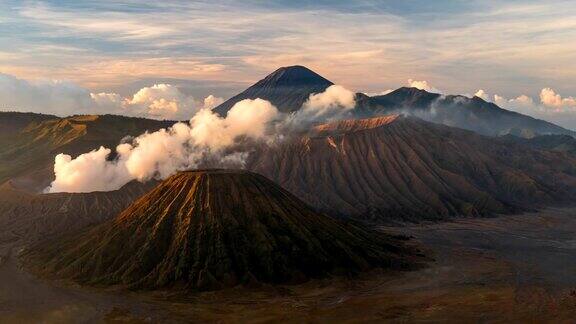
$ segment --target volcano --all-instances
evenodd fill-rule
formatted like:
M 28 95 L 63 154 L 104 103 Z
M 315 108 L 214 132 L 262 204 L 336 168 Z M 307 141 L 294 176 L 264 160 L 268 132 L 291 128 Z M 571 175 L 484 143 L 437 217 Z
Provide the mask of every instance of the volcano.
M 443 220 L 458 216 L 474 217 L 519 212 L 552 205 L 570 204 L 576 197 L 576 159 L 560 152 L 536 150 L 495 138 L 483 136 L 466 130 L 428 122 L 412 116 L 390 115 L 379 117 L 337 121 L 317 126 L 307 134 L 290 138 L 277 145 L 263 147 L 252 154 L 246 166 L 250 170 L 263 174 L 319 210 L 335 217 L 356 218 L 373 222 Z
M 288 67 L 282 67 L 278 69 L 241 93 L 229 99 L 214 109 L 214 111 L 223 116 L 238 102 L 245 99 L 254 99 L 258 98 L 266 100 L 270 102 L 282 112 L 292 112 L 298 110 L 309 97 L 312 93 L 320 93 L 333 84 L 332 82 L 303 66 L 290 66 Z
M 178 287 L 190 289 L 209 290 L 245 283 L 261 282 L 272 283 L 297 282 L 331 274 L 352 273 L 377 267 L 394 268 L 407 268 L 411 263 L 413 250 L 404 246 L 400 239 L 356 225 L 341 222 L 317 213 L 296 197 L 261 175 L 245 171 L 207 170 L 179 173 L 167 179 L 112 220 L 86 232 L 33 247 L 25 255 L 37 271 L 94 285 L 116 285 L 147 289 Z

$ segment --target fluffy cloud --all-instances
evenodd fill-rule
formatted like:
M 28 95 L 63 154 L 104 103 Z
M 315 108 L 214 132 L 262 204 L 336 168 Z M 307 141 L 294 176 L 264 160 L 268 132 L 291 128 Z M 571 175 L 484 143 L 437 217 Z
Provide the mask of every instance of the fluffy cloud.
M 204 100 L 204 108 L 207 109 L 212 109 L 221 104 L 224 102 L 224 99 L 219 97 L 215 97 L 214 95 L 208 95 Z
M 351 116 L 351 112 L 355 105 L 355 93 L 339 85 L 331 85 L 324 92 L 316 94 L 311 94 L 308 99 L 299 110 L 287 117 L 282 124 L 282 127 L 292 130 L 305 129 L 313 123 L 341 119 L 346 118 Z
M 196 112 L 205 108 L 212 108 L 223 102 L 223 99 L 210 95 L 203 100 L 197 100 L 192 96 L 186 94 L 177 87 L 169 84 L 158 84 L 140 89 L 130 98 L 125 98 L 115 93 L 92 93 L 86 89 L 69 82 L 54 80 L 28 81 L 6 74 L 0 74 L 0 110 L 17 111 L 28 111 L 65 116 L 77 114 L 106 114 L 104 113 L 163 119 L 176 119 L 181 120 L 190 118 Z
M 534 106 L 534 102 L 532 98 L 526 95 L 521 95 L 517 97 L 512 99 L 508 99 L 503 97 L 499 95 L 494 95 L 494 99 L 493 102 L 499 106 L 504 108 L 519 107 L 521 108 L 532 107 Z
M 228 112 L 226 118 L 220 118 L 209 109 L 203 109 L 192 118 L 190 122 L 191 128 L 191 134 L 194 144 L 207 146 L 213 149 L 221 149 L 225 147 L 231 146 L 238 137 L 243 136 L 255 139 L 262 138 L 265 134 L 266 129 L 271 121 L 275 120 L 278 116 L 278 110 L 270 102 L 260 99 L 245 99 L 235 104 Z
M 540 91 L 539 97 L 540 101 L 536 101 L 531 97 L 524 94 L 511 99 L 497 94 L 491 95 L 483 90 L 479 90 L 474 94 L 483 99 L 494 103 L 503 108 L 542 119 L 547 120 L 565 127 L 574 129 L 576 126 L 576 98 L 570 97 L 562 97 L 554 90 L 550 88 L 545 88 Z
M 189 118 L 200 106 L 192 96 L 188 96 L 184 94 L 176 87 L 169 84 L 156 84 L 150 87 L 145 87 L 136 92 L 131 99 L 128 99 L 123 102 L 123 108 L 139 115 L 147 115 L 158 118 L 169 119 L 182 119 Z
M 85 188 L 89 188 L 89 191 L 99 191 L 108 190 L 111 188 L 119 188 L 129 180 L 127 172 L 120 172 L 118 168 L 123 165 L 116 163 L 109 163 L 106 158 L 111 154 L 111 150 L 103 147 L 89 153 L 83 154 L 73 160 L 70 155 L 60 154 L 55 157 L 54 171 L 57 181 L 53 182 L 50 188 L 51 192 L 69 191 L 70 192 L 83 192 Z
M 410 79 L 408 81 L 408 86 L 411 87 L 430 92 L 435 93 L 441 93 L 443 92 L 434 87 L 426 81 L 424 80 L 421 81 Z
M 475 94 L 475 96 L 494 103 L 501 107 L 510 109 L 519 108 L 539 111 L 552 113 L 557 112 L 564 112 L 576 110 L 576 98 L 572 97 L 566 97 L 564 98 L 551 88 L 543 88 L 539 95 L 540 102 L 535 102 L 532 97 L 523 94 L 515 98 L 509 99 L 497 94 L 491 95 L 484 90 L 480 89 Z
M 473 95 L 480 98 L 486 101 L 495 103 L 497 105 L 503 108 L 511 109 L 517 107 L 515 108 L 521 107 L 519 108 L 534 107 L 534 100 L 530 97 L 526 95 L 521 95 L 515 98 L 509 99 L 497 94 L 491 95 L 483 89 L 480 89 Z
M 480 98 L 486 101 L 490 101 L 490 96 L 482 89 L 480 89 L 473 95 Z
M 85 192 L 117 189 L 131 180 L 145 181 L 152 178 L 163 179 L 178 171 L 203 166 L 227 166 L 242 167 L 244 162 L 250 151 L 250 142 L 270 143 L 281 138 L 287 132 L 298 130 L 312 123 L 346 117 L 355 105 L 354 93 L 340 86 L 328 87 L 324 93 L 312 94 L 300 110 L 291 114 L 281 114 L 270 102 L 260 99 L 248 99 L 237 102 L 223 118 L 212 112 L 209 107 L 203 108 L 192 117 L 189 123 L 177 123 L 172 127 L 151 133 L 145 133 L 126 143 L 119 144 L 116 148 L 116 159 L 110 160 L 111 150 L 105 147 L 81 155 L 74 159 L 67 154 L 59 154 L 55 159 L 54 170 L 56 178 L 46 190 L 50 192 Z M 114 96 L 101 95 L 102 100 L 117 100 Z M 148 104 L 148 100 L 143 101 Z
M 55 157 L 54 171 L 56 178 L 47 189 L 48 192 L 87 192 L 119 189 L 123 185 L 132 180 L 145 181 L 154 177 L 163 179 L 178 171 L 196 167 L 207 159 L 219 165 L 226 165 L 232 163 L 242 163 L 247 153 L 235 147 L 244 139 L 261 140 L 271 133 L 269 130 L 273 121 L 278 117 L 278 110 L 267 101 L 259 99 L 252 100 L 248 99 L 236 103 L 225 118 L 220 117 L 209 109 L 202 109 L 187 123 L 177 123 L 169 128 L 150 133 L 145 133 L 135 138 L 131 142 L 119 144 L 116 148 L 117 159 L 113 160 L 108 159 L 113 150 L 102 147 L 72 159 L 70 155 L 60 154 Z
M 576 98 L 570 97 L 563 98 L 560 94 L 556 93 L 553 89 L 549 88 L 543 88 L 540 93 L 540 99 L 542 104 L 548 107 L 553 108 L 557 110 L 562 110 L 565 108 L 576 108 Z

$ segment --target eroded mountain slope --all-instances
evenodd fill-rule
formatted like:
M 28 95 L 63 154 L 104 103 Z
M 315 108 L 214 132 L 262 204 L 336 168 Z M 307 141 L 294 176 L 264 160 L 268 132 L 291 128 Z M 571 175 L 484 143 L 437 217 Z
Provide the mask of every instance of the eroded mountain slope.
M 319 126 L 309 134 L 286 141 L 276 146 L 262 148 L 253 154 L 246 167 L 272 179 L 318 209 L 333 215 L 377 221 L 388 220 L 411 220 L 444 219 L 456 216 L 476 216 L 515 212 L 538 207 L 572 202 L 576 195 L 576 159 L 557 153 L 529 149 L 463 130 L 426 122 L 416 118 L 395 115 L 362 120 L 348 120 Z

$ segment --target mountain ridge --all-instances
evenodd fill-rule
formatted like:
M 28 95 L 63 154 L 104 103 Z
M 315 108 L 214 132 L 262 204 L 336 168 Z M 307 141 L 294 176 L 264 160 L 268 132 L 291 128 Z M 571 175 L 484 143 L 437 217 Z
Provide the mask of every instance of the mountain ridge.
M 471 98 L 460 95 L 444 95 L 428 92 L 422 89 L 403 87 L 385 95 L 370 97 L 361 97 L 356 108 L 359 115 L 370 116 L 376 114 L 384 114 L 403 113 L 410 114 L 425 120 L 470 130 L 489 136 L 502 136 L 519 130 L 528 136 L 552 134 L 558 134 L 576 136 L 576 132 L 546 121 L 502 108 L 494 103 L 486 101 L 476 96 Z
M 361 93 L 356 93 L 356 106 L 353 112 L 356 117 L 371 117 L 399 113 L 411 114 L 425 120 L 474 131 L 484 135 L 500 136 L 519 131 L 527 136 L 554 134 L 562 134 L 576 137 L 576 132 L 543 120 L 508 110 L 475 96 L 471 98 L 460 95 L 442 95 L 411 87 L 401 87 L 387 94 L 371 97 Z M 245 90 L 212 110 L 223 117 L 232 106 L 240 100 L 260 98 L 269 101 L 278 108 L 280 112 L 289 113 L 299 110 L 311 94 L 322 92 L 333 83 L 304 66 L 295 66 L 281 67 Z

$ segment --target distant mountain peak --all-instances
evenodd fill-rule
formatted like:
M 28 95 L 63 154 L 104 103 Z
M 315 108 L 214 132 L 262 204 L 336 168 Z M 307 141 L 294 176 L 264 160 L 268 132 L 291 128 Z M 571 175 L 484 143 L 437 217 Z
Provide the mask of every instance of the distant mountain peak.
M 269 101 L 282 112 L 292 112 L 298 110 L 311 94 L 323 92 L 327 88 L 333 84 L 333 83 L 315 72 L 301 65 L 295 65 L 293 66 L 281 67 L 265 77 L 239 94 L 231 98 L 214 109 L 214 111 L 223 116 L 238 102 L 245 99 L 252 99 L 259 98 Z
M 428 93 L 433 93 L 426 90 L 415 87 L 401 87 L 397 89 L 392 92 L 410 93 L 417 93 L 421 94 Z
M 266 80 L 269 81 L 311 81 L 327 83 L 333 84 L 331 82 L 315 72 L 308 68 L 304 66 L 298 65 L 291 66 L 281 67 L 276 70 L 263 79 L 262 81 Z

